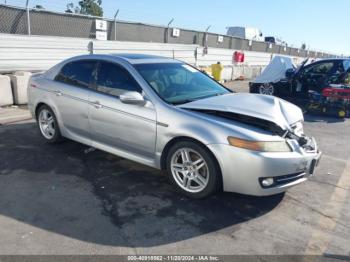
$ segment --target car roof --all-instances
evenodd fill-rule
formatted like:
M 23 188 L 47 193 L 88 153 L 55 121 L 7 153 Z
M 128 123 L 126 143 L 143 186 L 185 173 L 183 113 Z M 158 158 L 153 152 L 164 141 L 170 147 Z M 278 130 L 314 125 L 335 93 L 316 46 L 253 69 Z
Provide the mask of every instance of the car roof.
M 140 54 L 112 54 L 110 55 L 124 60 L 134 65 L 137 64 L 141 64 L 160 63 L 181 63 L 181 62 L 172 58 L 154 55 Z
M 136 60 L 137 59 L 153 59 L 166 58 L 164 57 L 154 55 L 144 54 L 140 54 L 124 53 L 119 53 L 114 54 L 110 54 L 112 55 L 120 58 Z
M 152 55 L 144 54 L 89 54 L 87 55 L 82 55 L 74 57 L 71 58 L 65 61 L 65 63 L 75 61 L 82 59 L 93 59 L 100 60 L 98 59 L 104 60 L 102 59 L 122 60 L 133 65 L 138 64 L 164 63 L 177 63 L 181 64 L 184 63 L 178 60 L 166 57 Z
M 321 59 L 315 62 L 328 62 L 341 61 L 350 60 L 350 58 L 323 58 L 325 59 Z
M 350 60 L 349 58 L 323 58 L 325 59 L 321 59 L 314 61 L 311 62 L 306 64 L 305 67 L 310 67 L 316 64 L 331 62 L 340 62 Z
M 108 56 L 112 56 L 117 58 L 122 59 L 132 64 L 136 64 L 155 63 L 180 63 L 180 61 L 176 60 L 171 58 L 153 55 L 145 54 L 141 54 L 123 53 L 119 53 L 117 54 L 111 54 Z

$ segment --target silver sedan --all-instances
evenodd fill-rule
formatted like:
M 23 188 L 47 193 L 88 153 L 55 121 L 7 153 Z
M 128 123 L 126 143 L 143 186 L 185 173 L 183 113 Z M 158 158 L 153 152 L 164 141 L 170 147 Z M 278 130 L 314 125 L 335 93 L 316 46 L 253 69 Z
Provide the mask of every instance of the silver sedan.
M 303 135 L 303 115 L 299 108 L 287 102 L 272 96 L 234 93 L 195 68 L 180 61 L 156 56 L 128 54 L 116 55 L 86 55 L 72 58 L 62 62 L 42 74 L 34 75 L 29 83 L 28 94 L 31 113 L 37 120 L 41 135 L 48 143 L 59 143 L 65 138 L 156 168 L 166 170 L 172 183 L 183 193 L 190 197 L 199 198 L 205 197 L 219 190 L 261 196 L 281 193 L 290 187 L 305 181 L 313 173 L 321 155 L 313 138 Z

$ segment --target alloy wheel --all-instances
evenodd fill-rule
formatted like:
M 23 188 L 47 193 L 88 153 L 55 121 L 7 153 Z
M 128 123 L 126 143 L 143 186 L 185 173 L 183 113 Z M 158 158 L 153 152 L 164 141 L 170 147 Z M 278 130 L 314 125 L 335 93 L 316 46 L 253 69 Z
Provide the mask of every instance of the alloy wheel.
M 180 187 L 186 191 L 191 193 L 195 193 L 200 192 L 205 189 L 208 184 L 209 178 L 209 171 L 207 163 L 204 159 L 199 153 L 192 149 L 188 148 L 181 148 L 174 153 L 171 159 L 171 171 L 174 178 L 176 182 Z
M 56 131 L 55 128 L 55 124 L 54 117 L 50 111 L 46 109 L 42 109 L 44 110 L 41 110 L 38 118 L 39 124 L 40 129 L 42 134 L 45 138 L 50 140 L 51 139 L 54 137 Z
M 265 95 L 273 95 L 274 93 L 274 88 L 272 84 L 266 83 L 267 84 L 262 84 L 259 88 L 259 93 Z

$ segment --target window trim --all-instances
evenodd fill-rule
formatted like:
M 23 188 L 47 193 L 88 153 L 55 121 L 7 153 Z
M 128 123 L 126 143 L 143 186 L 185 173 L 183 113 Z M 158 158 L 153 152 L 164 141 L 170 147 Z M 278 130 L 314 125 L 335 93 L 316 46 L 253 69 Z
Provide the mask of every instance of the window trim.
M 76 88 L 78 88 L 86 90 L 93 90 L 93 83 L 96 81 L 97 67 L 99 60 L 95 59 L 77 59 L 79 60 L 74 60 L 64 64 L 60 69 L 58 73 L 55 76 L 53 80 L 58 83 L 70 86 Z M 83 61 L 92 62 L 96 63 L 95 64 L 93 69 L 92 72 L 91 78 L 88 85 L 86 87 L 82 86 L 75 85 L 60 81 L 56 79 L 61 73 L 64 68 L 69 65 L 74 63 L 83 62 Z
M 135 83 L 140 90 L 139 94 L 140 93 L 141 95 L 144 91 L 142 87 L 135 78 L 124 66 L 119 63 L 113 61 L 105 60 L 97 60 L 97 62 L 95 70 L 95 76 L 92 82 L 91 87 L 91 91 L 95 92 L 96 93 L 108 96 L 119 99 L 120 98 L 119 94 L 118 96 L 110 94 L 97 90 L 97 83 L 99 74 L 100 66 L 101 68 L 101 63 L 108 63 L 114 65 L 118 67 L 123 71 L 126 72 Z M 133 92 L 133 91 L 129 91 L 129 92 Z M 135 91 L 135 92 L 139 92 L 137 91 Z

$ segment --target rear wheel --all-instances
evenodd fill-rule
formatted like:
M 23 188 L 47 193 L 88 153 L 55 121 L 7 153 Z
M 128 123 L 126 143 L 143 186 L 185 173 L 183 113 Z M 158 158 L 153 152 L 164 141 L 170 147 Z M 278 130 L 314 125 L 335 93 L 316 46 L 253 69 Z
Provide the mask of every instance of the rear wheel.
M 177 188 L 180 191 L 184 194 L 192 198 L 204 198 L 215 192 L 219 188 L 220 182 L 220 170 L 215 159 L 212 155 L 205 147 L 191 141 L 182 141 L 175 144 L 170 150 L 167 157 L 167 171 L 171 181 Z
M 46 105 L 43 105 L 38 109 L 37 114 L 37 121 L 40 132 L 45 141 L 52 144 L 61 142 L 64 139 L 61 135 L 60 131 L 56 117 L 51 108 Z
M 274 95 L 275 92 L 274 87 L 271 83 L 264 83 L 266 84 L 261 84 L 258 89 L 259 93 L 265 95 Z

